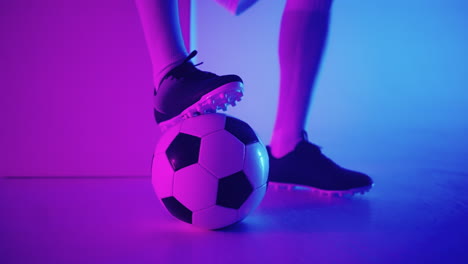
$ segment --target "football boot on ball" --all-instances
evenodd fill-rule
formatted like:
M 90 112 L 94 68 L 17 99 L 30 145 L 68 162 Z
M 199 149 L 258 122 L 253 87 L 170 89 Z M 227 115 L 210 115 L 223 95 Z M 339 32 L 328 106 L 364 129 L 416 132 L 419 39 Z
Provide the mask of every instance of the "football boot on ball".
M 243 95 L 243 81 L 238 75 L 227 75 L 219 76 L 213 73 L 199 70 L 195 67 L 200 64 L 194 65 L 190 60 L 198 53 L 194 50 L 183 62 L 172 69 L 163 77 L 157 89 L 154 89 L 154 115 L 157 122 L 163 132 L 180 121 L 187 118 L 207 113 L 213 113 L 219 110 L 226 110 L 229 105 L 235 106 L 237 101 L 240 101 Z

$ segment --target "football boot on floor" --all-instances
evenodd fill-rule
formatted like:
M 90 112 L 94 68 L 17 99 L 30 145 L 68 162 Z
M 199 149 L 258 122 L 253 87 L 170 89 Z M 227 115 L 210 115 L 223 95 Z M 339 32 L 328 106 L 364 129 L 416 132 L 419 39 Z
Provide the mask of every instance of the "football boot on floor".
M 337 196 L 352 195 L 356 193 L 363 194 L 371 189 L 373 185 L 372 179 L 368 176 L 362 173 L 349 170 L 341 167 L 324 155 L 319 147 L 307 141 L 307 132 L 303 131 L 303 140 L 298 143 L 293 151 L 280 158 L 275 158 L 271 153 L 270 145 L 266 147 L 269 155 L 270 168 L 269 173 L 269 186 L 277 189 L 283 187 L 287 188 L 288 190 L 297 188 L 308 189 L 319 194 L 329 196 Z

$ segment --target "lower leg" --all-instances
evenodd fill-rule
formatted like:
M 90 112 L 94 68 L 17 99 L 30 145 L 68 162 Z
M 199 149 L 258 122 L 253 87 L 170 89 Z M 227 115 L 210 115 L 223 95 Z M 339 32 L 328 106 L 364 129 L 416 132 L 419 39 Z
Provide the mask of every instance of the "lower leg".
M 272 153 L 275 157 L 281 157 L 293 150 L 298 142 L 302 140 L 310 106 L 313 87 L 319 68 L 328 32 L 329 16 L 331 0 L 288 0 L 283 13 L 280 32 L 279 47 L 280 71 L 280 90 L 279 101 L 274 129 L 270 146 Z
M 188 56 L 187 52 L 185 48 L 180 26 L 177 0 L 135 0 L 140 17 L 153 67 L 153 71 L 155 86 L 157 88 L 162 77 L 174 66 Z

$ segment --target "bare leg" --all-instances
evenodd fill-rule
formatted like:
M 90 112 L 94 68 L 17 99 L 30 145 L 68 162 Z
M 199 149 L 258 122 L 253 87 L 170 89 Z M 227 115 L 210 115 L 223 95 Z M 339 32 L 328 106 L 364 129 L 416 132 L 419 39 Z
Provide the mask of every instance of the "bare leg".
M 178 64 L 185 59 L 188 55 L 186 48 L 185 48 L 180 25 L 178 7 L 178 0 L 135 0 L 139 13 L 153 67 L 153 71 L 155 86 L 157 89 L 160 79 L 174 66 Z
M 308 114 L 310 107 L 312 90 L 319 68 L 328 32 L 330 7 L 332 0 L 288 0 L 285 7 L 282 18 L 279 41 L 280 77 L 280 89 L 279 102 L 273 134 L 270 146 L 273 156 L 281 157 L 293 150 L 298 142 L 302 140 L 302 133 L 305 129 Z

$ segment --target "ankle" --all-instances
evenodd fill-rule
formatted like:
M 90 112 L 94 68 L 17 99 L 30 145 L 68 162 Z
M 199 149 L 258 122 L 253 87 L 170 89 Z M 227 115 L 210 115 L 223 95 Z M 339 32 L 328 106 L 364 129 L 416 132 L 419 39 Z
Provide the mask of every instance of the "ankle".
M 154 86 L 157 90 L 158 89 L 161 82 L 164 77 L 173 69 L 177 66 L 181 64 L 185 60 L 187 56 L 177 58 L 173 60 L 169 63 L 163 66 L 159 67 L 158 68 L 154 67 L 153 72 L 153 78 Z
M 299 142 L 303 140 L 302 131 L 301 133 L 285 134 L 275 133 L 272 138 L 270 145 L 271 153 L 275 158 L 281 158 L 283 157 L 294 150 Z
M 288 146 L 279 144 L 278 145 L 270 144 L 270 147 L 271 153 L 273 157 L 278 159 L 283 157 L 294 150 L 295 146 L 294 147 L 289 145 Z

